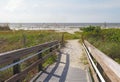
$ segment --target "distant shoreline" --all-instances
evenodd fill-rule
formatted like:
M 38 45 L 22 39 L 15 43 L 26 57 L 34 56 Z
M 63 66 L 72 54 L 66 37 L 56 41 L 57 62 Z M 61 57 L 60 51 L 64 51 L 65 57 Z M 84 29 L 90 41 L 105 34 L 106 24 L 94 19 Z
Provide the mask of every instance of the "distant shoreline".
M 10 28 L 10 29 L 15 30 L 61 30 L 65 29 L 63 30 L 68 29 L 72 29 L 73 28 L 78 29 L 82 27 L 91 26 L 89 25 L 96 26 L 101 26 L 101 28 L 120 28 L 120 23 L 0 23 L 0 25 L 4 25 L 8 24 Z
M 10 27 L 35 27 L 33 28 L 38 27 L 45 27 L 43 28 L 48 27 L 82 27 L 91 26 L 89 25 L 95 26 L 108 27 L 120 27 L 120 23 L 108 23 L 104 22 L 106 23 L 8 23 Z M 0 25 L 2 24 L 6 24 L 4 23 L 0 23 Z

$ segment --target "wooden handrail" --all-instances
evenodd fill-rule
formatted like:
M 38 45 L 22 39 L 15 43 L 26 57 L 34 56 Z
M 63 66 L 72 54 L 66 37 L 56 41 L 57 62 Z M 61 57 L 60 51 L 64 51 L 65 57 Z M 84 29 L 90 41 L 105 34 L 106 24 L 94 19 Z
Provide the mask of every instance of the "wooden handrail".
M 47 58 L 51 56 L 53 52 L 51 53 L 50 53 L 42 59 L 40 59 L 36 61 L 25 69 L 21 72 L 14 75 L 12 77 L 5 81 L 6 82 L 17 82 L 15 81 L 22 79 L 20 78 L 24 78 L 28 72 L 34 68 L 34 67 L 39 65 L 39 64 L 44 62 Z
M 57 43 L 59 42 L 57 41 L 51 41 L 53 42 L 49 42 L 35 46 L 34 47 L 24 48 L 20 49 L 7 52 L 3 53 L 0 54 L 0 64 L 6 63 L 7 62 L 12 61 L 18 58 L 22 57 L 31 53 L 38 52 L 40 50 L 46 48 L 44 47 L 48 47 Z
M 91 56 L 87 48 L 83 42 L 83 46 L 85 50 L 87 55 L 87 59 L 89 60 L 89 64 L 92 66 L 90 66 L 94 79 L 95 82 L 99 82 L 100 79 L 100 82 L 106 82 L 102 75 L 95 64 L 94 61 Z M 98 78 L 97 79 L 97 77 L 98 77 Z
M 112 82 L 120 82 L 120 65 L 117 63 L 112 59 L 96 48 L 87 41 L 84 41 L 84 43 L 87 48 L 95 60 L 99 63 L 102 68 L 104 72 L 110 80 Z
M 3 71 L 11 67 L 13 67 L 13 74 L 15 74 L 4 82 L 15 82 L 20 80 L 26 75 L 28 75 L 26 74 L 36 66 L 41 67 L 41 68 L 38 68 L 39 72 L 40 70 L 41 69 L 42 69 L 42 63 L 49 57 L 51 56 L 53 52 L 54 52 L 59 48 L 60 42 L 58 41 L 51 41 L 53 42 L 49 42 L 42 44 L 32 47 L 20 49 L 4 53 L 1 53 L 0 56 L 0 64 L 9 63 L 9 61 L 15 61 L 13 62 L 12 62 L 8 65 L 1 68 L 0 67 L 0 71 Z M 38 56 L 38 60 L 33 63 L 22 71 L 20 69 L 20 63 L 24 62 L 25 61 L 34 57 L 34 56 Z M 43 52 L 47 51 L 48 50 L 50 51 L 47 56 L 46 54 L 44 57 L 40 57 Z M 20 59 L 24 56 L 26 56 L 32 53 L 33 53 L 33 55 L 31 55 L 22 59 Z

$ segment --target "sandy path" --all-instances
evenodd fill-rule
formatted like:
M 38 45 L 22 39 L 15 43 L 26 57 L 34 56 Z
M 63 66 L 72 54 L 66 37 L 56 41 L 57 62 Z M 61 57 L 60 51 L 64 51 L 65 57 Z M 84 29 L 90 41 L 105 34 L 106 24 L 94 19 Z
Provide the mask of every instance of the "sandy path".
M 79 42 L 78 41 L 80 40 L 69 40 L 65 47 L 62 50 L 61 48 L 61 53 L 57 56 L 59 56 L 57 62 L 50 66 L 47 70 L 42 72 L 40 75 L 41 76 L 37 78 L 35 82 L 87 82 L 87 74 L 85 70 L 83 69 L 84 67 L 81 62 L 80 57 L 81 57 L 83 52 L 83 49 L 82 44 L 81 46 Z
M 79 68 L 84 69 L 84 66 L 81 60 L 80 60 L 83 54 L 83 48 L 81 44 L 80 45 L 79 40 L 68 40 L 65 48 L 64 47 L 61 51 L 65 53 L 69 53 L 70 57 L 70 65 L 71 67 L 75 67 Z M 65 61 L 65 57 L 63 55 L 61 59 L 63 61 Z

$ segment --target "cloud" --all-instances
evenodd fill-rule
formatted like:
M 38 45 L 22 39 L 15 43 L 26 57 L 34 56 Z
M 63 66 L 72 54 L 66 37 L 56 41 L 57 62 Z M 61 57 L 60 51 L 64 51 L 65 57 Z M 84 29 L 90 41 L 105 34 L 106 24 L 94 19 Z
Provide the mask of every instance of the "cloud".
M 52 22 L 78 22 L 87 22 L 98 21 L 98 22 L 110 20 L 112 21 L 114 19 L 120 19 L 119 15 L 120 13 L 119 8 L 120 10 L 120 4 L 119 6 L 120 0 L 85 0 L 0 0 L 0 11 L 1 9 L 0 15 L 1 17 L 0 21 L 17 22 Z M 107 19 L 110 18 L 109 20 Z
M 9 0 L 5 8 L 6 10 L 10 11 L 14 11 L 18 9 L 22 6 L 24 0 Z

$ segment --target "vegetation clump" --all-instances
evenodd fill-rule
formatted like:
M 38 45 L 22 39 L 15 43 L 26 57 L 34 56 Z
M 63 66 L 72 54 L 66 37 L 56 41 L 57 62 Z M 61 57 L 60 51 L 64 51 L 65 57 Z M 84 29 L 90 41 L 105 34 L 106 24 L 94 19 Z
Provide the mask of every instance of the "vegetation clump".
M 0 31 L 3 31 L 10 30 L 9 26 L 7 25 L 3 25 L 5 26 L 0 26 Z
M 0 53 L 13 50 L 18 49 L 25 47 L 28 47 L 37 45 L 42 43 L 49 42 L 55 40 L 61 40 L 61 33 L 58 33 L 54 31 L 27 31 L 22 30 L 18 31 L 0 31 Z
M 102 29 L 98 26 L 90 26 L 88 27 L 82 28 L 81 30 L 83 31 L 82 35 L 82 39 L 86 39 L 87 40 L 96 47 L 106 54 L 117 62 L 120 63 L 120 49 L 119 51 L 120 47 L 120 29 L 113 29 L 115 28 L 107 29 Z

